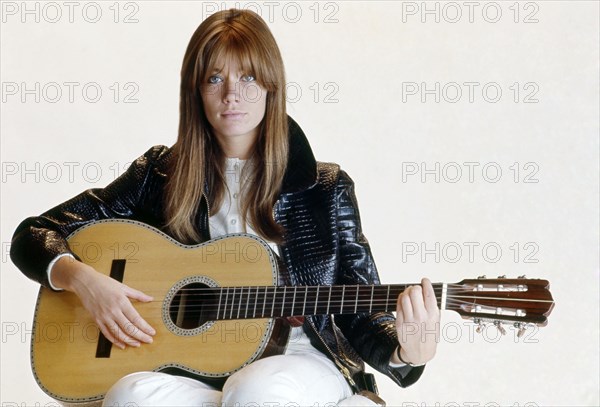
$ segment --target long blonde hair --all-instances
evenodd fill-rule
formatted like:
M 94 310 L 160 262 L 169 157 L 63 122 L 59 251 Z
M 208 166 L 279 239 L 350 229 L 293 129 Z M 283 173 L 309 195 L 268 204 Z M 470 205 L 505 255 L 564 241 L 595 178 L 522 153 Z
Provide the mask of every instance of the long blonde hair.
M 208 75 L 223 58 L 234 58 L 245 71 L 252 74 L 260 86 L 267 91 L 266 109 L 264 118 L 259 126 L 259 134 L 251 157 L 243 170 L 241 211 L 243 222 L 248 222 L 257 233 L 268 240 L 282 242 L 283 228 L 273 220 L 273 208 L 280 191 L 287 164 L 288 150 L 288 126 L 286 110 L 285 77 L 283 62 L 279 49 L 271 32 L 263 20 L 254 11 L 230 9 L 217 12 L 203 21 L 192 36 L 184 57 L 181 73 L 180 102 L 180 117 L 178 138 L 172 149 L 172 159 L 166 187 L 165 208 L 168 230 L 180 241 L 188 243 L 198 242 L 201 237 L 196 225 L 199 205 L 206 187 L 210 213 L 216 213 L 222 204 L 225 191 L 224 154 L 212 131 L 205 114 L 201 94 L 201 86 L 206 83 Z

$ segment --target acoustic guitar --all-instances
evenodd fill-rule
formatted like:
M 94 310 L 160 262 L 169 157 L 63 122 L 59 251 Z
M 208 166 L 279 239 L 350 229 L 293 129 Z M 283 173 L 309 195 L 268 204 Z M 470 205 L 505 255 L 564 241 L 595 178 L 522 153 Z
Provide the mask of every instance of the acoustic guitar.
M 408 285 L 399 284 L 387 285 L 279 286 L 280 261 L 267 244 L 258 237 L 244 234 L 230 235 L 193 246 L 183 245 L 153 227 L 130 220 L 109 220 L 91 223 L 77 230 L 68 237 L 70 247 L 80 260 L 107 275 L 152 296 L 154 300 L 148 303 L 133 302 L 139 313 L 156 331 L 153 344 L 119 349 L 105 338 L 75 294 L 68 292 L 54 292 L 44 287 L 40 289 L 35 312 L 31 345 L 31 364 L 37 382 L 50 397 L 67 402 L 86 402 L 100 399 L 117 380 L 130 373 L 145 370 L 175 372 L 204 380 L 223 380 L 237 370 L 259 358 L 282 352 L 286 344 L 286 317 L 313 315 L 368 313 L 395 310 L 397 297 Z M 530 324 L 544 326 L 554 305 L 547 280 L 517 278 L 479 279 L 433 285 L 440 309 L 453 310 L 479 324 L 491 322 L 501 327 L 501 323 L 511 323 L 521 330 Z

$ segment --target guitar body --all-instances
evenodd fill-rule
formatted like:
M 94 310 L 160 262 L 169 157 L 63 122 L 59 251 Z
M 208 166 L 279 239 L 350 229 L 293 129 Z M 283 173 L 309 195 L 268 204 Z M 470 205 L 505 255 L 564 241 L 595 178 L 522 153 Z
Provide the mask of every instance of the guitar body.
M 154 301 L 148 303 L 132 302 L 140 314 L 156 331 L 153 343 L 121 350 L 106 340 L 75 294 L 68 292 L 54 292 L 42 286 L 37 301 L 31 349 L 32 370 L 39 384 L 47 394 L 62 401 L 81 402 L 101 399 L 108 389 L 121 377 L 136 371 L 179 369 L 189 375 L 209 379 L 224 378 L 263 355 L 267 349 L 276 324 L 274 318 L 242 319 L 190 322 L 190 316 L 183 312 L 185 299 L 176 295 L 181 289 L 220 286 L 236 287 L 253 285 L 272 286 L 277 283 L 277 264 L 273 254 L 262 240 L 246 235 L 235 235 L 194 246 L 182 245 L 159 231 L 141 223 L 130 221 L 101 221 L 81 228 L 68 238 L 71 248 L 83 262 L 92 266 L 99 272 L 120 280 L 127 285 L 153 296 Z M 180 310 L 173 311 L 174 303 Z

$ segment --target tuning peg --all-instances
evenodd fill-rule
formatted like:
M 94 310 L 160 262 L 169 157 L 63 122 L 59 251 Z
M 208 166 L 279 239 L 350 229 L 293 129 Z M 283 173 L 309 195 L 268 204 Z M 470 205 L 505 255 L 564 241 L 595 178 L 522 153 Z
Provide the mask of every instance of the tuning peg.
M 485 323 L 479 318 L 475 318 L 473 321 L 474 323 L 478 325 L 476 329 L 476 332 L 480 334 L 485 327 Z
M 519 279 L 525 279 L 526 277 L 525 273 L 524 275 L 518 276 Z
M 515 328 L 518 328 L 517 336 L 518 338 L 522 337 L 525 332 L 526 328 L 526 327 L 523 323 L 517 322 L 514 324 Z
M 504 327 L 502 326 L 502 322 L 500 321 L 495 321 L 494 324 L 502 335 L 506 335 L 506 331 Z
M 502 275 L 498 276 L 498 279 L 505 279 L 506 277 L 506 275 Z
M 486 275 L 480 275 L 482 276 L 478 276 L 477 279 L 486 279 Z

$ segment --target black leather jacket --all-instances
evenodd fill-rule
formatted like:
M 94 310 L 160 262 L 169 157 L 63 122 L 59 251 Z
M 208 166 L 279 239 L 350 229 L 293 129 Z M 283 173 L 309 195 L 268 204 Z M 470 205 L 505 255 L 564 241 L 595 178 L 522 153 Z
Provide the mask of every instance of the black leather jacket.
M 278 248 L 288 272 L 287 277 L 291 285 L 379 284 L 379 279 L 368 243 L 362 232 L 352 179 L 335 164 L 317 163 L 304 134 L 298 125 L 290 117 L 290 156 L 281 194 L 274 208 L 275 220 L 286 228 L 285 243 Z M 56 255 L 70 251 L 65 237 L 78 228 L 92 221 L 109 218 L 129 218 L 144 222 L 164 230 L 162 195 L 166 177 L 165 170 L 171 149 L 156 145 L 135 161 L 124 174 L 103 189 L 90 189 L 39 216 L 25 219 L 16 229 L 11 246 L 11 258 L 24 274 L 45 286 L 49 287 L 46 271 L 47 266 Z M 370 387 L 365 383 L 363 360 L 404 387 L 414 383 L 422 373 L 423 367 L 390 368 L 389 360 L 398 343 L 393 314 L 387 313 L 313 316 L 305 319 L 304 328 L 313 345 L 332 359 L 356 392 Z M 204 240 L 209 239 L 207 202 L 203 199 L 197 221 Z

